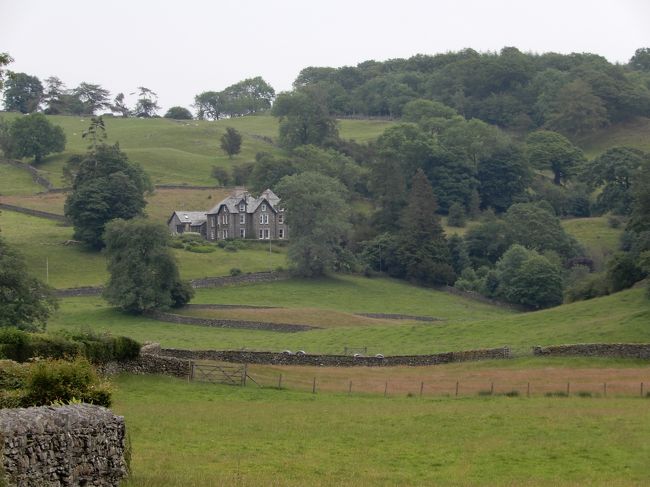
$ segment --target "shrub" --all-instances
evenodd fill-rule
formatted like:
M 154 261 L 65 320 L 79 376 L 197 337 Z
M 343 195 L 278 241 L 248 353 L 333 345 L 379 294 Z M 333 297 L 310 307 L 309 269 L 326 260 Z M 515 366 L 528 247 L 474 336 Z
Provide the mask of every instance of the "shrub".
M 187 249 L 185 250 L 196 253 L 211 253 L 216 251 L 215 247 L 211 245 L 199 245 L 191 244 L 185 248 Z
M 19 389 L 25 387 L 28 370 L 26 365 L 20 364 L 11 360 L 0 360 L 0 391 L 9 391 Z
M 181 241 L 185 243 L 194 242 L 204 242 L 205 240 L 201 234 L 196 232 L 185 232 L 180 235 L 180 237 Z
M 620 227 L 622 223 L 620 217 L 614 215 L 610 215 L 608 218 L 608 227 L 616 229 Z
M 449 209 L 448 218 L 447 222 L 449 226 L 454 227 L 464 227 L 466 223 L 466 219 L 464 207 L 460 204 L 456 202 L 451 205 Z
M 241 269 L 237 268 L 231 268 L 229 272 L 230 274 L 230 276 L 237 276 L 241 274 L 243 274 L 242 273 Z
M 171 290 L 172 308 L 179 308 L 187 304 L 191 300 L 194 295 L 194 290 L 189 282 L 183 281 L 177 281 L 174 286 Z M 129 345 L 129 349 L 133 351 L 128 353 L 133 353 L 135 346 L 134 344 Z M 137 343 L 139 354 L 139 349 L 140 345 Z M 137 357 L 137 353 L 135 356 L 128 358 L 133 358 Z
M 31 406 L 49 405 L 56 401 L 67 402 L 77 399 L 90 403 L 108 407 L 111 403 L 110 392 L 106 384 L 101 383 L 90 362 L 82 358 L 78 358 L 73 361 L 57 360 L 46 360 L 37 362 L 31 365 L 26 383 L 25 393 L 22 399 L 22 405 L 26 407 Z
M 170 247 L 179 249 L 183 249 L 184 247 L 183 241 L 179 238 L 172 238 L 172 239 L 169 245 Z
M 239 249 L 237 245 L 234 245 L 234 242 L 229 242 L 223 247 L 225 251 L 232 252 L 237 252 Z
M 565 292 L 565 300 L 569 303 L 577 301 L 586 300 L 609 294 L 608 285 L 607 281 L 602 274 L 591 274 L 582 279 L 576 281 L 567 288 Z

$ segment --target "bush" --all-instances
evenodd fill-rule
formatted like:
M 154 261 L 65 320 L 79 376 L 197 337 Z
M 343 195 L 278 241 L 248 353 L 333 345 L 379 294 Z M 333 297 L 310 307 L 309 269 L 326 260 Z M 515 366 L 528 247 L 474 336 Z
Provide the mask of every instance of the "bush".
M 191 300 L 194 295 L 194 290 L 190 283 L 185 281 L 177 281 L 171 291 L 171 297 L 172 301 L 171 308 L 179 308 L 185 306 Z M 133 350 L 129 353 L 133 353 L 134 346 L 132 343 L 129 347 L 129 349 Z M 129 358 L 133 358 L 137 357 L 137 353 L 136 355 Z M 138 344 L 138 354 L 140 345 Z
M 464 207 L 460 204 L 456 202 L 451 205 L 449 209 L 448 218 L 447 222 L 449 226 L 454 227 L 464 227 L 466 223 L 466 219 Z
M 229 242 L 223 247 L 225 251 L 232 252 L 237 252 L 239 249 L 240 248 L 236 245 L 234 245 L 234 242 Z
M 27 366 L 11 360 L 0 360 L 0 391 L 10 391 L 23 388 L 25 385 L 28 372 Z
M 25 392 L 22 398 L 23 407 L 48 405 L 58 401 L 66 403 L 74 399 L 78 399 L 84 402 L 109 407 L 111 402 L 110 392 L 106 384 L 101 383 L 90 362 L 82 358 L 78 358 L 73 361 L 57 360 L 47 360 L 37 362 L 31 365 L 27 378 Z
M 568 286 L 565 292 L 565 301 L 569 303 L 577 301 L 586 300 L 601 296 L 609 295 L 608 285 L 607 281 L 602 274 L 590 274 Z
M 608 218 L 608 226 L 615 229 L 619 228 L 621 226 L 622 222 L 620 217 L 614 215 L 610 215 Z
M 645 277 L 645 272 L 638 266 L 635 258 L 631 253 L 619 252 L 612 257 L 607 265 L 607 278 L 610 292 L 616 292 L 630 287 Z
M 237 268 L 231 268 L 229 272 L 231 274 L 229 275 L 234 277 L 242 274 L 242 273 L 241 269 Z
M 172 238 L 171 242 L 170 242 L 169 246 L 173 248 L 182 249 L 184 248 L 184 244 L 182 240 L 179 238 Z
M 216 251 L 215 247 L 211 245 L 195 245 L 191 244 L 185 248 L 187 249 L 185 250 L 196 253 L 211 253 Z
M 196 232 L 185 232 L 180 235 L 180 237 L 181 241 L 185 243 L 196 242 L 204 242 L 205 240 L 201 234 Z

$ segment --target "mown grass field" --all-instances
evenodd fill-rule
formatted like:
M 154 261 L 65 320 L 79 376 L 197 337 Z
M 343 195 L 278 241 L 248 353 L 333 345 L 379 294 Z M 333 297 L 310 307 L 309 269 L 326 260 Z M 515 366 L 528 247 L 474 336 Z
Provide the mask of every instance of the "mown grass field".
M 102 285 L 108 280 L 104 253 L 85 250 L 82 245 L 64 245 L 66 241 L 73 238 L 73 227 L 62 226 L 57 222 L 5 210 L 0 213 L 0 226 L 2 237 L 21 251 L 24 256 L 30 273 L 43 280 L 47 280 L 46 261 L 49 268 L 49 284 L 56 288 Z M 265 271 L 286 265 L 286 258 L 283 247 L 273 246 L 270 254 L 267 246 L 251 242 L 250 248 L 231 253 L 217 247 L 213 253 L 195 253 L 180 249 L 173 250 L 177 258 L 181 275 L 185 279 L 228 275 L 231 269 L 237 268 L 244 272 Z
M 320 325 L 326 328 L 295 333 L 283 333 L 270 331 L 214 328 L 164 323 L 142 317 L 125 315 L 109 307 L 99 298 L 72 298 L 63 300 L 60 311 L 50 320 L 49 329 L 76 329 L 89 325 L 95 330 L 130 336 L 138 340 L 159 342 L 165 347 L 200 349 L 304 350 L 310 353 L 342 354 L 345 347 L 368 347 L 368 354 L 405 355 L 508 346 L 518 355 L 530 355 L 532 346 L 571 343 L 650 342 L 650 303 L 644 295 L 644 289 L 633 289 L 605 297 L 532 313 L 518 313 L 437 291 L 415 287 L 402 282 L 386 279 L 368 279 L 360 277 L 339 276 L 316 281 L 292 280 L 273 283 L 197 290 L 195 303 L 246 304 L 286 307 L 286 310 L 259 311 L 254 317 L 274 319 L 272 315 L 280 313 L 283 321 Z M 364 320 L 345 314 L 362 312 L 395 313 L 438 317 L 441 321 L 431 322 Z M 204 316 L 250 319 L 253 312 L 246 310 L 211 310 L 200 312 Z M 312 308 L 313 321 L 304 308 Z
M 263 151 L 275 153 L 282 152 L 274 144 L 278 130 L 277 119 L 269 115 L 261 115 L 214 121 L 176 121 L 162 118 L 148 119 L 104 117 L 109 143 L 119 142 L 121 147 L 128 155 L 130 160 L 140 163 L 156 184 L 215 185 L 216 181 L 210 175 L 212 166 L 230 167 L 239 163 L 254 161 L 256 153 Z M 61 176 L 63 165 L 70 155 L 85 152 L 88 144 L 81 137 L 89 125 L 90 117 L 64 116 L 47 116 L 51 122 L 62 127 L 66 133 L 67 143 L 65 152 L 48 156 L 38 168 L 57 188 L 66 185 Z M 343 138 L 365 141 L 375 138 L 393 122 L 357 120 L 343 120 L 340 124 L 340 134 Z M 242 152 L 230 160 L 220 148 L 220 137 L 230 125 L 243 134 Z M 34 193 L 38 188 L 23 184 L 21 191 Z M 19 115 L 12 113 L 0 113 L 5 119 L 11 119 Z M 0 175 L 9 174 L 5 164 L 0 169 Z M 0 185 L 0 194 L 12 194 L 16 191 L 4 193 Z
M 125 484 L 130 487 L 178 486 L 343 485 L 355 486 L 422 485 L 642 485 L 648 482 L 647 459 L 650 455 L 647 438 L 650 433 L 650 400 L 637 398 L 532 398 L 518 397 L 424 398 L 397 396 L 319 394 L 191 383 L 171 378 L 123 376 L 117 379 L 114 410 L 125 417 L 133 448 L 131 479 Z

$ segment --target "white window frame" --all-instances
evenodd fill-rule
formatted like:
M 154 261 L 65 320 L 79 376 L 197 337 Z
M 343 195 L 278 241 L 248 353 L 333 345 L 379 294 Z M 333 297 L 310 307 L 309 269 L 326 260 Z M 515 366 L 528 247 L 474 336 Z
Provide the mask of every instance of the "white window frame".
M 263 238 L 263 230 L 261 229 L 259 229 L 259 239 L 262 240 Z
M 283 216 L 285 216 L 281 213 L 279 213 L 278 216 L 278 224 L 282 224 L 284 223 L 284 219 Z
M 261 211 L 266 212 L 267 208 L 267 205 L 265 204 L 260 205 L 262 206 L 262 207 Z
M 268 229 L 264 229 L 264 239 L 266 240 L 270 239 L 270 230 Z
M 281 228 L 278 230 L 279 234 L 279 239 L 284 239 L 284 230 L 285 229 Z
M 224 224 L 228 224 L 228 214 L 223 214 L 221 219 L 221 223 Z
M 241 212 L 245 211 L 245 205 L 244 203 L 240 203 L 239 207 L 239 211 Z
M 246 229 L 244 228 L 240 228 L 240 238 L 246 238 Z
M 211 240 L 213 240 L 215 239 L 215 230 L 213 229 L 211 229 L 211 234 L 210 232 Z
M 224 240 L 228 239 L 228 229 L 223 229 L 222 232 L 222 237 Z
M 241 215 L 240 213 L 240 222 L 238 223 L 242 224 L 245 224 L 246 222 L 246 216 L 243 212 Z

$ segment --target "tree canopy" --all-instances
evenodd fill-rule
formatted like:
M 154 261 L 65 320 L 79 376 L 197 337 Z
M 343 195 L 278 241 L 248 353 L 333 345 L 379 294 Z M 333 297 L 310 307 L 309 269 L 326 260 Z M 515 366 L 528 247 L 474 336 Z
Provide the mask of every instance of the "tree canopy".
M 530 134 L 526 140 L 526 148 L 528 159 L 531 165 L 539 169 L 548 169 L 552 171 L 554 176 L 553 181 L 558 186 L 572 177 L 575 173 L 579 165 L 585 161 L 585 157 L 582 151 L 571 143 L 567 138 L 557 132 L 541 130 Z
M 65 149 L 66 139 L 64 131 L 60 126 L 54 125 L 41 113 L 33 113 L 26 116 L 15 119 L 9 126 L 8 135 L 9 138 L 8 147 L 10 147 L 8 156 L 17 158 L 32 157 L 35 163 L 40 163 L 44 157 L 53 152 L 61 152 Z
M 179 106 L 175 106 L 168 109 L 163 118 L 168 118 L 176 120 L 192 120 L 193 118 L 192 114 L 187 108 Z
M 221 136 L 220 141 L 220 146 L 223 151 L 228 155 L 230 159 L 241 151 L 242 137 L 239 131 L 232 127 L 227 127 L 225 133 Z
M 24 73 L 10 73 L 10 75 L 4 84 L 4 106 L 6 111 L 15 111 L 23 113 L 32 113 L 38 110 L 40 104 L 43 99 L 44 91 L 42 84 L 38 78 Z

